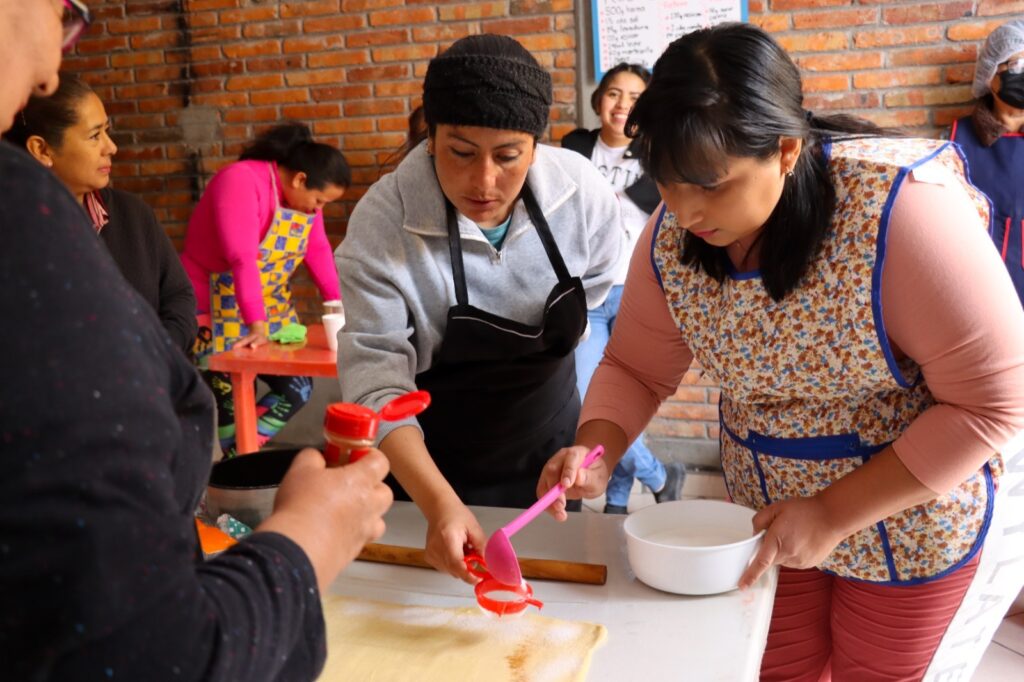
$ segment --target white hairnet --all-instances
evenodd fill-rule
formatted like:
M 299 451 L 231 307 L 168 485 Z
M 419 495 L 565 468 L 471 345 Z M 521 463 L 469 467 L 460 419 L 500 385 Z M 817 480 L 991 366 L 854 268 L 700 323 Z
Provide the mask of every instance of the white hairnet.
M 1018 52 L 1024 52 L 1024 20 L 1013 20 L 995 29 L 988 37 L 979 55 L 976 67 L 972 89 L 973 97 L 980 98 L 990 93 L 990 84 L 996 73 L 997 67 Z

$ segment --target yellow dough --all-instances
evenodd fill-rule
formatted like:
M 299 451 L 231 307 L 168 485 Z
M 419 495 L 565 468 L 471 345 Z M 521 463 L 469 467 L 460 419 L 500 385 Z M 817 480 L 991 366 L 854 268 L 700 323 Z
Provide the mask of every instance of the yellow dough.
M 592 653 L 606 638 L 606 628 L 596 624 L 558 620 L 526 613 L 498 618 L 475 608 L 441 608 L 398 605 L 333 596 L 325 598 L 323 605 L 327 629 L 328 659 L 320 682 L 385 682 L 414 680 L 418 682 L 565 682 L 585 680 Z

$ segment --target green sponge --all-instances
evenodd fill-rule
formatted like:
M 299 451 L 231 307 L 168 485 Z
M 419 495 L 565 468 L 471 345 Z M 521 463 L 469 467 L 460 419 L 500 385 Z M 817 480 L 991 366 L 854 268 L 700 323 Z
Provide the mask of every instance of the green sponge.
M 300 343 L 306 340 L 307 332 L 306 326 L 299 324 L 286 324 L 277 331 L 269 336 L 269 340 L 283 344 Z

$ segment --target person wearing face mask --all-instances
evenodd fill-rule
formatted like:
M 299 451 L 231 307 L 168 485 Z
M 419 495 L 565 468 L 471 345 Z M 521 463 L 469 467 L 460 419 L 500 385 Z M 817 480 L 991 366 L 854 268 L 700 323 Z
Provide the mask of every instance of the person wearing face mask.
M 299 323 L 291 300 L 290 277 L 300 263 L 304 262 L 327 305 L 341 302 L 331 246 L 325 232 L 322 207 L 340 199 L 351 182 L 351 173 L 343 154 L 334 147 L 314 141 L 307 125 L 289 122 L 267 130 L 243 151 L 239 161 L 220 170 L 210 181 L 190 219 L 181 259 L 195 289 L 200 319 L 209 318 L 209 327 L 201 330 L 201 336 L 213 338 L 207 347 L 196 350 L 202 368 L 209 353 L 262 345 L 284 325 Z M 311 377 L 260 376 L 270 389 L 257 405 L 259 443 L 267 442 L 308 401 L 312 388 Z M 235 454 L 235 427 L 231 383 L 227 373 L 205 372 L 218 403 L 218 431 L 222 449 L 228 456 Z
M 601 120 L 601 128 L 593 130 L 575 129 L 562 139 L 561 145 L 589 158 L 614 188 L 621 203 L 626 240 L 612 290 L 602 304 L 587 313 L 590 332 L 576 349 L 577 382 L 581 396 L 585 395 L 592 376 L 601 358 L 618 314 L 629 261 L 644 226 L 660 200 L 655 183 L 641 169 L 636 142 L 625 135 L 624 128 L 629 113 L 650 79 L 650 72 L 640 64 L 620 63 L 605 73 L 591 99 L 592 107 Z M 658 503 L 680 499 L 685 473 L 680 463 L 662 464 L 646 446 L 641 435 L 629 448 L 614 470 L 606 491 L 605 513 L 625 514 L 634 479 L 638 479 L 652 491 Z
M 424 83 L 423 105 L 428 131 L 427 143 L 413 148 L 397 168 L 372 186 L 353 211 L 346 236 L 336 253 L 348 319 L 339 339 L 339 374 L 343 398 L 375 409 L 408 390 L 427 389 L 432 395 L 431 406 L 417 419 L 381 424 L 380 447 L 392 462 L 397 497 L 414 500 L 428 520 L 427 560 L 440 570 L 473 582 L 462 561 L 467 546 L 482 552 L 487 537 L 466 505 L 525 507 L 535 501 L 539 470 L 551 453 L 571 441 L 579 409 L 573 351 L 586 325 L 586 310 L 603 300 L 612 284 L 621 249 L 620 209 L 613 190 L 588 161 L 576 153 L 536 143 L 548 124 L 552 78 L 523 46 L 510 37 L 484 34 L 462 38 L 429 64 Z
M 850 116 L 806 112 L 799 69 L 769 34 L 751 24 L 723 24 L 684 35 L 669 45 L 654 66 L 651 82 L 634 107 L 625 129 L 639 140 L 641 160 L 664 200 L 647 225 L 632 260 L 617 325 L 586 396 L 575 446 L 556 453 L 545 467 L 541 487 L 563 481 L 569 498 L 599 496 L 619 458 L 677 386 L 694 359 L 721 388 L 721 459 L 731 501 L 757 511 L 752 529 L 766 534 L 738 584 L 747 588 L 773 565 L 782 565 L 759 679 L 768 681 L 832 681 L 921 680 L 977 572 L 997 506 L 1005 503 L 996 494 L 1016 452 L 999 453 L 1024 427 L 1024 313 L 988 236 L 989 203 L 966 178 L 966 164 L 955 144 L 940 140 L 901 138 Z M 587 470 L 578 468 L 586 451 L 601 442 L 607 453 Z M 564 517 L 559 499 L 551 508 L 556 519 Z
M 194 292 L 174 247 L 149 206 L 132 194 L 110 187 L 112 160 L 118 149 L 109 136 L 110 123 L 102 102 L 86 83 L 72 74 L 62 73 L 56 93 L 47 97 L 32 97 L 3 139 L 24 148 L 63 182 L 87 211 L 94 226 L 124 276 L 157 312 L 165 328 L 177 346 L 187 353 L 191 351 L 197 331 Z
M 192 682 L 216 680 L 315 680 L 325 664 L 326 638 L 320 594 L 367 542 L 381 535 L 392 492 L 383 482 L 388 460 L 377 450 L 350 466 L 327 469 L 322 455 L 310 448 L 298 453 L 277 494 L 274 511 L 252 535 L 209 560 L 203 560 L 194 514 L 209 477 L 213 442 L 213 398 L 194 367 L 172 341 L 155 312 L 119 272 L 88 215 L 69 188 L 22 149 L 0 141 L 0 231 L 6 240 L 0 252 L 0 316 L 6 328 L 0 339 L 0 383 L 13 388 L 0 398 L 0 672 L 3 680 L 130 680 Z M 12 121 L 31 95 L 44 96 L 57 90 L 61 48 L 70 46 L 88 23 L 87 9 L 74 0 L 0 0 L 0 61 L 8 70 L 0 96 L 0 129 Z
M 948 136 L 961 147 L 968 161 L 970 178 L 992 201 L 994 210 L 991 234 L 1014 283 L 1019 298 L 1024 304 L 1024 20 L 1014 20 L 995 29 L 988 37 L 979 54 L 971 92 L 977 99 L 973 113 L 953 122 Z

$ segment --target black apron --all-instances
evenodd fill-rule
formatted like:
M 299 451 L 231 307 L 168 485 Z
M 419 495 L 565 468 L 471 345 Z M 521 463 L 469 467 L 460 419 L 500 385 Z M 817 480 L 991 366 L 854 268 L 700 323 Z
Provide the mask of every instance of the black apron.
M 416 386 L 432 393 L 431 406 L 419 416 L 427 447 L 440 470 L 465 504 L 525 508 L 537 500 L 536 487 L 544 463 L 559 449 L 573 444 L 581 402 L 576 387 L 574 349 L 587 324 L 586 296 L 580 277 L 570 276 L 547 223 L 529 187 L 524 185 L 521 196 L 558 280 L 547 299 L 541 325 L 532 327 L 476 308 L 469 304 L 458 224 L 454 207 L 446 201 L 447 227 L 457 305 L 448 309 L 446 333 L 431 369 L 416 376 Z M 396 497 L 410 499 L 399 488 Z M 520 292 L 508 291 L 510 297 Z

